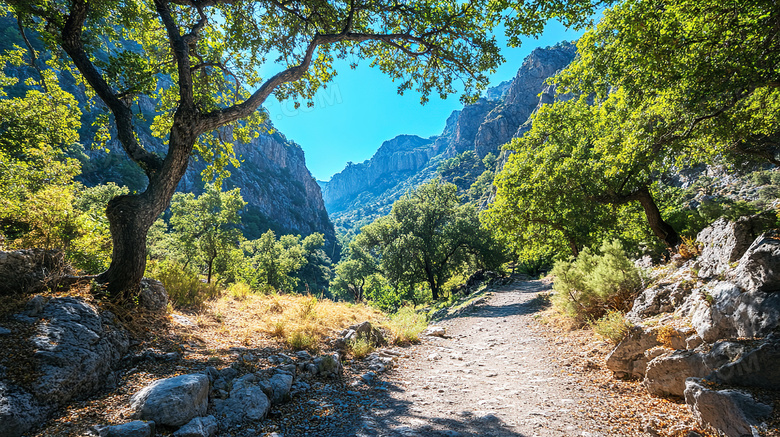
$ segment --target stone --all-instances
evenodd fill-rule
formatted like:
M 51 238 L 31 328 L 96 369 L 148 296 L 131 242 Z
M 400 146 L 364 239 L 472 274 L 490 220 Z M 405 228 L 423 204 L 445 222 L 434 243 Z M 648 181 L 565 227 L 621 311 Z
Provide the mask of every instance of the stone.
M 55 409 L 72 399 L 89 395 L 114 380 L 111 376 L 129 347 L 129 339 L 126 331 L 120 327 L 110 312 L 99 313 L 95 307 L 74 296 L 48 299 L 34 298 L 27 309 L 48 322 L 35 324 L 30 343 L 36 349 L 32 357 L 38 376 L 27 389 L 0 381 L 0 431 L 0 435 L 19 435 L 25 433 Z
M 218 423 L 215 417 L 211 415 L 204 417 L 196 417 L 173 433 L 173 437 L 212 437 L 218 434 Z
M 0 327 L 0 335 L 10 335 L 12 331 L 6 328 L 2 327 Z
M 237 379 L 227 399 L 216 399 L 214 402 L 214 414 L 220 425 L 220 429 L 224 430 L 244 423 L 248 421 L 259 421 L 265 418 L 271 406 L 271 402 L 259 385 L 250 383 L 251 379 L 242 377 Z
M 40 295 L 36 295 L 28 301 L 25 305 L 25 312 L 28 317 L 37 317 L 42 312 L 47 299 Z
M 195 417 L 205 415 L 208 406 L 209 378 L 203 374 L 188 374 L 175 377 L 158 380 L 151 384 L 132 396 L 130 400 L 130 408 L 132 412 L 132 417 L 145 420 L 152 420 L 159 425 L 180 427 Z
M 296 357 L 300 360 L 312 360 L 312 357 L 308 351 L 302 350 L 304 351 L 300 351 L 296 352 Z
M 155 435 L 155 422 L 151 421 L 144 421 L 136 420 L 124 424 L 111 426 L 95 427 L 99 437 L 151 437 Z
M 61 278 L 74 273 L 70 267 L 65 263 L 63 252 L 55 250 L 32 249 L 5 252 L 0 250 L 0 278 L 4 278 L 0 283 L 0 296 L 22 294 L 38 290 L 43 290 L 53 285 Z
M 708 378 L 719 383 L 740 386 L 747 386 L 775 390 L 780 390 L 780 353 L 780 338 L 774 336 L 767 339 L 763 344 L 752 350 L 740 354 L 739 358 L 720 367 L 712 376 Z
M 772 230 L 758 237 L 740 258 L 739 263 L 733 273 L 734 283 L 747 291 L 770 292 L 780 291 L 780 231 Z
M 272 403 L 277 404 L 285 400 L 291 389 L 293 381 L 293 377 L 286 374 L 278 373 L 270 378 L 269 383 L 273 390 L 273 396 L 271 399 Z
M 701 379 L 691 378 L 686 381 L 685 399 L 694 416 L 699 423 L 717 433 L 730 437 L 752 436 L 756 427 L 760 426 L 762 421 L 772 413 L 772 407 L 754 400 L 752 396 L 747 393 L 735 390 L 717 390 L 706 386 Z
M 139 301 L 139 305 L 144 308 L 151 311 L 158 312 L 167 310 L 168 300 L 169 302 L 168 295 L 162 283 L 158 280 L 147 278 L 143 278 L 140 285 Z
M 645 330 L 638 326 L 632 326 L 629 331 L 628 335 L 616 346 L 607 358 L 606 363 L 607 367 L 619 378 L 644 378 L 647 364 L 647 359 L 645 356 L 645 351 L 660 345 L 654 330 Z
M 430 326 L 423 331 L 423 335 L 428 336 L 445 337 L 446 333 L 446 329 L 444 327 L 438 326 Z
M 373 327 L 370 322 L 366 321 L 349 327 L 347 334 L 343 336 L 347 341 L 353 341 L 357 339 L 365 339 L 375 346 L 381 345 L 386 342 L 382 333 L 379 329 Z
M 768 293 L 757 291 L 745 291 L 735 284 L 728 282 L 717 282 L 702 291 L 702 295 L 698 297 L 691 315 L 691 323 L 697 334 L 707 343 L 712 343 L 721 339 L 744 337 L 750 338 L 757 337 L 765 337 L 776 329 L 780 324 L 780 293 Z
M 635 299 L 632 309 L 626 314 L 626 318 L 634 323 L 638 323 L 644 318 L 655 316 L 662 313 L 667 313 L 674 312 L 677 308 L 683 304 L 687 296 L 691 294 L 691 289 L 682 281 L 671 284 L 659 284 L 646 289 Z
M 704 377 L 710 374 L 713 370 L 706 364 L 703 355 L 694 352 L 685 350 L 686 351 L 674 351 L 651 360 L 647 365 L 645 377 L 643 383 L 651 395 L 659 397 L 673 396 L 678 397 L 684 396 L 686 378 L 692 377 Z
M 702 251 L 697 261 L 699 268 L 698 277 L 703 278 L 711 278 L 724 274 L 731 269 L 731 264 L 739 260 L 759 235 L 772 226 L 772 219 L 767 215 L 757 215 L 749 217 L 742 217 L 733 223 L 725 218 L 720 218 L 711 225 L 700 232 L 697 237 L 697 241 L 703 245 Z

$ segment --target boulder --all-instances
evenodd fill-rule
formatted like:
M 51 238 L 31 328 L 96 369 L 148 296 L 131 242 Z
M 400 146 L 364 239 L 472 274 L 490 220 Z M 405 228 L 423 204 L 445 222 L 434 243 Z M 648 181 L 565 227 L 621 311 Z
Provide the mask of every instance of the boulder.
M 780 291 L 780 232 L 773 230 L 762 235 L 755 240 L 740 259 L 739 263 L 732 273 L 734 283 L 750 292 L 773 292 Z
M 35 322 L 43 318 L 47 322 L 34 325 L 34 332 L 29 341 L 36 350 L 32 358 L 38 375 L 26 388 L 8 382 L 0 374 L 0 437 L 17 436 L 26 432 L 55 409 L 73 398 L 87 396 L 115 380 L 113 372 L 129 348 L 128 334 L 118 324 L 110 312 L 99 313 L 96 308 L 79 298 L 69 297 L 46 299 L 36 296 L 25 306 L 25 313 L 35 316 L 23 316 Z
M 772 411 L 772 407 L 757 401 L 749 394 L 741 391 L 733 390 L 717 390 L 708 386 L 705 382 L 697 378 L 691 378 L 686 381 L 686 388 L 684 393 L 686 402 L 699 423 L 717 433 L 730 437 L 737 437 L 758 435 L 753 432 Z
M 162 283 L 156 279 L 143 278 L 141 282 L 141 287 L 139 297 L 139 305 L 142 307 L 155 312 L 163 311 L 167 309 L 168 301 L 168 295 Z
M 220 427 L 223 431 L 248 421 L 259 421 L 265 418 L 271 406 L 269 399 L 263 391 L 261 387 L 252 382 L 251 378 L 244 379 L 243 377 L 236 380 L 228 398 L 223 400 L 219 399 L 214 400 L 214 415 L 219 422 Z
M 686 386 L 685 382 L 688 377 L 705 377 L 713 371 L 705 362 L 703 355 L 695 352 L 684 350 L 679 350 L 662 355 L 651 360 L 647 365 L 647 369 L 643 383 L 651 395 L 661 397 L 670 396 L 683 397 Z
M 780 390 L 780 353 L 780 338 L 772 336 L 755 349 L 741 354 L 739 358 L 720 367 L 712 376 L 708 378 L 720 383 L 741 386 L 748 386 L 776 390 Z
M 188 374 L 175 377 L 158 380 L 151 384 L 132 396 L 130 400 L 131 405 L 132 417 L 145 420 L 151 420 L 160 425 L 179 427 L 187 423 L 195 417 L 205 415 L 208 404 L 209 378 L 204 374 Z
M 385 340 L 382 332 L 378 329 L 373 327 L 370 322 L 366 321 L 352 326 L 351 326 L 343 333 L 342 337 L 347 341 L 352 341 L 360 339 L 365 339 L 375 346 L 384 344 Z
M 739 337 L 765 337 L 776 329 L 780 324 L 780 293 L 767 293 L 759 291 L 745 291 L 735 284 L 728 282 L 719 282 L 703 290 L 695 304 L 691 317 L 691 322 L 698 335 L 707 343 L 712 343 L 718 340 Z
M 97 433 L 99 437 L 151 437 L 155 435 L 155 423 L 152 421 L 138 421 L 138 420 L 119 425 L 111 426 L 96 426 L 94 429 Z
M 218 434 L 218 424 L 216 418 L 213 416 L 207 416 L 205 417 L 197 417 L 193 419 L 174 433 L 173 434 L 174 437 L 212 437 Z
M 731 268 L 731 264 L 740 259 L 750 246 L 753 241 L 763 232 L 773 226 L 773 219 L 768 215 L 757 215 L 749 217 L 743 217 L 734 222 L 721 218 L 717 220 L 711 225 L 700 232 L 697 237 L 697 241 L 703 245 L 702 251 L 697 261 L 699 268 L 698 277 L 703 278 L 717 277 L 724 274 Z
M 70 275 L 74 273 L 64 260 L 64 255 L 61 251 L 37 249 L 26 249 L 6 252 L 0 250 L 0 278 L 4 278 L 0 283 L 0 296 L 21 294 L 36 290 L 44 289 L 51 285 L 63 276 Z
M 444 327 L 440 326 L 430 326 L 423 331 L 423 335 L 428 336 L 445 337 L 446 333 L 446 329 Z
M 273 396 L 271 400 L 274 404 L 280 403 L 286 399 L 291 389 L 293 381 L 293 377 L 291 375 L 284 373 L 278 373 L 269 379 L 269 383 L 273 390 Z
M 645 355 L 646 351 L 656 346 L 660 345 L 654 330 L 645 330 L 638 326 L 632 326 L 629 331 L 628 335 L 617 345 L 607 358 L 606 364 L 609 369 L 613 371 L 616 377 L 621 378 L 644 378 L 647 362 Z

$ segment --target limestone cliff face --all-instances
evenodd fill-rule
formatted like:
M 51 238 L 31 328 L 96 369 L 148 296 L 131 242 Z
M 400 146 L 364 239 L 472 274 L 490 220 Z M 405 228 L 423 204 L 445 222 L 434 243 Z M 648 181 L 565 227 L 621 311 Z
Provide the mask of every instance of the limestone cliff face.
M 351 198 L 368 189 L 375 189 L 395 180 L 399 176 L 411 174 L 423 168 L 437 152 L 434 141 L 411 135 L 401 135 L 388 141 L 384 142 L 372 158 L 362 163 L 349 165 L 341 172 L 333 177 L 325 186 L 322 196 L 326 199 L 326 204 L 331 211 L 342 209 Z
M 467 150 L 474 150 L 480 158 L 490 153 L 499 154 L 501 146 L 527 130 L 529 118 L 539 105 L 551 102 L 555 91 L 544 81 L 569 64 L 575 56 L 576 47 L 568 42 L 551 47 L 536 49 L 525 60 L 514 78 L 488 90 L 485 97 L 451 114 L 441 135 L 427 140 L 417 137 L 403 135 L 384 143 L 371 159 L 361 164 L 350 165 L 324 185 L 323 196 L 332 220 L 337 225 L 359 225 L 368 220 L 387 213 L 392 202 L 408 190 L 436 176 L 436 168 L 442 160 L 453 157 Z

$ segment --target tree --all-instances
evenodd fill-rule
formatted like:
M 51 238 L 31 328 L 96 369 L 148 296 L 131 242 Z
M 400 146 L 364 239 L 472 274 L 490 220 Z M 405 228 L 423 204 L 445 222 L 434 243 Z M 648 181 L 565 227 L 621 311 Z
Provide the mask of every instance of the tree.
M 428 284 L 434 299 L 438 299 L 443 285 L 451 276 L 454 270 L 465 263 L 473 262 L 487 268 L 494 268 L 500 265 L 500 257 L 488 255 L 490 251 L 496 248 L 490 233 L 480 225 L 476 210 L 470 205 L 459 205 L 456 186 L 436 179 L 407 194 L 394 203 L 390 215 L 362 228 L 354 243 L 366 253 L 374 253 L 383 275 L 394 284 L 411 288 L 421 283 Z
M 214 264 L 217 257 L 236 247 L 243 237 L 238 227 L 241 221 L 239 213 L 246 204 L 240 194 L 240 189 L 236 188 L 223 193 L 218 185 L 208 184 L 204 192 L 196 198 L 192 193 L 176 193 L 171 202 L 171 214 L 170 224 L 173 231 L 171 237 L 174 241 L 182 257 L 185 268 L 192 261 L 201 262 L 205 267 L 207 278 L 207 283 L 211 283 Z
M 620 88 L 631 106 L 643 111 L 646 123 L 652 124 L 658 147 L 693 159 L 716 159 L 724 155 L 757 159 L 780 165 L 780 68 L 780 12 L 775 2 L 767 0 L 750 2 L 703 0 L 634 0 L 623 2 L 608 10 L 596 28 L 586 33 L 578 42 L 578 58 L 557 80 L 564 92 L 592 94 L 603 100 L 613 88 Z
M 306 263 L 305 252 L 300 243 L 300 237 L 292 235 L 284 235 L 277 240 L 274 232 L 269 230 L 256 240 L 252 240 L 242 243 L 242 248 L 249 259 L 249 266 L 248 271 L 245 275 L 248 283 L 254 288 L 259 289 L 267 285 L 277 290 L 292 291 L 297 283 L 297 279 L 291 275 L 299 270 Z
M 219 168 L 233 159 L 231 140 L 248 140 L 262 124 L 265 113 L 257 110 L 272 93 L 280 99 L 308 100 L 335 75 L 334 59 L 365 59 L 398 82 L 399 92 L 415 88 L 425 102 L 431 92 L 444 96 L 455 91 L 454 79 L 463 82 L 466 99 L 476 96 L 488 83 L 483 71 L 493 70 L 501 59 L 494 39 L 488 34 L 490 21 L 486 0 L 399 3 L 350 1 L 314 2 L 265 0 L 249 1 L 221 0 L 129 0 L 121 1 L 97 0 L 39 1 L 5 0 L 0 5 L 4 14 L 10 8 L 25 29 L 39 32 L 55 54 L 63 52 L 81 79 L 110 112 L 117 139 L 127 156 L 144 170 L 149 181 L 145 191 L 113 198 L 106 210 L 112 233 L 113 253 L 111 266 L 97 278 L 113 292 L 135 293 L 144 271 L 146 234 L 155 219 L 166 209 L 194 151 Z M 155 102 L 159 113 L 153 124 L 153 132 L 168 144 L 164 157 L 150 152 L 136 134 L 137 116 L 135 103 L 147 96 Z M 266 79 L 260 77 L 261 66 L 275 64 L 282 70 Z

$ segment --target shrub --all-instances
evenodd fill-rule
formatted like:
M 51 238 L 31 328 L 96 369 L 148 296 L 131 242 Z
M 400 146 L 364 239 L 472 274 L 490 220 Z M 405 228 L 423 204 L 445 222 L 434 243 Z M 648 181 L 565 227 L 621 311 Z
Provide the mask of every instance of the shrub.
M 289 347 L 295 350 L 307 350 L 313 353 L 319 353 L 319 346 L 316 338 L 312 335 L 300 330 L 293 331 L 287 338 L 286 342 Z
M 358 338 L 348 343 L 348 349 L 355 360 L 364 358 L 374 350 L 374 345 L 370 341 L 365 338 Z
M 388 326 L 392 333 L 393 337 L 393 343 L 397 345 L 404 345 L 419 342 L 419 334 L 428 327 L 426 315 L 417 312 L 412 308 L 407 306 L 402 308 L 396 313 L 391 316 Z
M 614 344 L 617 344 L 625 338 L 629 331 L 631 324 L 625 320 L 623 313 L 615 310 L 610 310 L 602 317 L 594 322 L 589 323 L 592 329 L 600 336 Z
M 216 283 L 207 284 L 201 281 L 196 273 L 189 270 L 180 264 L 174 261 L 150 262 L 147 271 L 148 276 L 161 281 L 168 294 L 170 299 L 174 306 L 187 307 L 196 307 L 200 306 L 207 300 L 216 297 L 220 294 L 220 289 Z
M 682 336 L 678 330 L 673 327 L 669 325 L 665 325 L 658 328 L 656 335 L 658 341 L 665 347 L 670 349 L 674 349 L 673 344 L 674 340 L 681 340 Z
M 580 325 L 599 319 L 610 310 L 625 312 L 632 306 L 635 297 L 643 283 L 640 270 L 629 260 L 618 241 L 604 243 L 600 249 L 601 254 L 595 254 L 586 248 L 581 252 L 576 260 L 557 262 L 551 273 L 555 277 L 554 288 L 557 292 L 553 299 L 554 306 L 563 313 L 575 319 Z
M 238 282 L 230 285 L 227 290 L 230 296 L 234 299 L 240 301 L 246 299 L 251 291 L 251 287 L 247 284 L 242 282 Z

